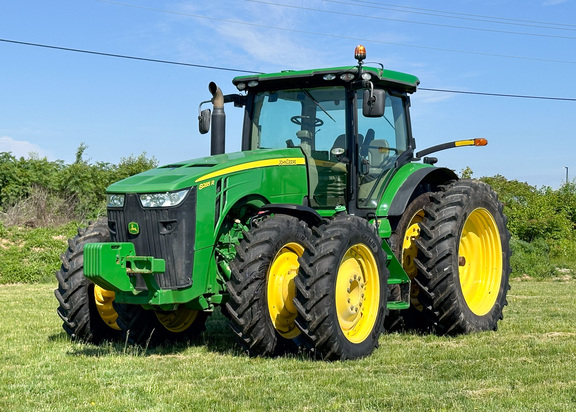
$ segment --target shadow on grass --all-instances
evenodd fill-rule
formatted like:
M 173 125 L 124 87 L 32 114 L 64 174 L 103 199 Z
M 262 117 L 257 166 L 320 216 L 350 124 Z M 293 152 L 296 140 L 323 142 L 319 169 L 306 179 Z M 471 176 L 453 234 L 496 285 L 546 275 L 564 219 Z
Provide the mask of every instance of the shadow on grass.
M 98 344 L 76 340 L 72 340 L 72 345 L 66 354 L 73 356 L 86 357 L 131 356 L 145 357 L 150 356 L 167 356 L 179 354 L 186 351 L 190 348 L 204 348 L 207 352 L 236 357 L 250 356 L 236 343 L 236 337 L 229 326 L 227 318 L 218 309 L 206 320 L 206 331 L 196 339 L 191 341 L 168 342 L 155 346 L 135 345 L 119 339 L 115 340 L 104 341 Z M 298 359 L 305 361 L 322 361 L 321 357 L 315 357 L 312 352 L 301 347 L 291 353 L 290 349 L 287 353 L 275 355 L 277 356 Z M 397 324 L 392 330 L 388 330 L 385 334 L 415 335 L 420 336 L 432 335 L 428 330 L 409 330 Z M 48 340 L 52 342 L 70 342 L 70 338 L 64 330 L 56 334 L 49 336 Z
M 189 347 L 205 347 L 208 351 L 223 354 L 237 356 L 243 356 L 243 352 L 236 344 L 235 336 L 228 326 L 228 320 L 218 309 L 210 316 L 206 322 L 206 331 L 195 340 L 165 343 L 161 345 L 153 346 L 137 345 L 131 344 L 123 340 L 107 340 L 97 344 L 76 340 L 72 340 L 72 346 L 68 352 L 69 355 L 76 356 L 101 357 L 113 355 L 142 356 L 150 356 L 173 355 L 186 351 Z M 48 342 L 70 342 L 70 336 L 63 330 L 48 337 Z

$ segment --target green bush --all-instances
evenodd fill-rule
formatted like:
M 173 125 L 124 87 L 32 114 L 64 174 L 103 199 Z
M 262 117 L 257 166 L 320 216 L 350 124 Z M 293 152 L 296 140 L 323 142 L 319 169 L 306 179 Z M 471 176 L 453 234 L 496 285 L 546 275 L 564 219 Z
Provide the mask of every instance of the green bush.
M 27 225 L 36 226 L 57 225 L 65 221 L 95 218 L 105 212 L 105 188 L 114 182 L 157 166 L 155 157 L 147 158 L 145 153 L 121 159 L 118 165 L 102 162 L 91 163 L 83 158 L 87 148 L 86 144 L 81 144 L 76 151 L 76 160 L 71 164 L 67 165 L 60 161 L 51 162 L 46 159 L 35 156 L 18 159 L 11 154 L 4 152 L 0 153 L 0 211 L 4 212 L 3 219 L 6 224 Z
M 557 274 L 555 268 L 550 259 L 550 252 L 548 244 L 542 238 L 529 243 L 515 238 L 511 238 L 510 245 L 512 252 L 511 261 L 512 273 L 512 277 L 526 277 L 542 279 L 553 277 Z
M 30 228 L 12 227 L 6 228 L 0 225 L 2 232 L 0 239 L 0 284 L 13 283 L 36 283 L 46 281 L 52 281 L 56 270 L 61 266 L 59 257 L 67 248 L 67 239 L 74 236 L 76 232 L 77 224 L 72 222 L 56 228 Z

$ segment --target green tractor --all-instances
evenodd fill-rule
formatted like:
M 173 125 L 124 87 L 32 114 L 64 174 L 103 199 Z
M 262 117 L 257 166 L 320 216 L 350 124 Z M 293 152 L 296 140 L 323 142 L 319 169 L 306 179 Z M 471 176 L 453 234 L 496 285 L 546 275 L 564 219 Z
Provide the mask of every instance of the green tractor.
M 460 180 L 452 170 L 434 166 L 438 159 L 426 155 L 452 147 L 487 144 L 485 139 L 457 141 L 418 151 L 410 129 L 409 98 L 420 82 L 416 76 L 364 65 L 365 50 L 361 45 L 355 50 L 356 66 L 242 76 L 232 79 L 239 93 L 225 96 L 213 82 L 208 86 L 213 98 L 200 105 L 199 126 L 201 134 L 211 130 L 211 156 L 162 166 L 112 184 L 107 190 L 107 218 L 99 220 L 71 239 L 57 275 L 59 286 L 55 292 L 64 329 L 74 338 L 93 343 L 122 336 L 135 344 L 157 344 L 176 339 L 192 340 L 202 333 L 208 316 L 219 306 L 243 348 L 252 356 L 272 356 L 301 349 L 321 359 L 355 359 L 372 353 L 384 328 L 411 328 L 449 335 L 497 329 L 509 287 L 509 235 L 501 205 L 492 189 L 480 181 Z M 225 154 L 225 104 L 244 109 L 241 152 Z M 210 101 L 213 108 L 201 110 Z

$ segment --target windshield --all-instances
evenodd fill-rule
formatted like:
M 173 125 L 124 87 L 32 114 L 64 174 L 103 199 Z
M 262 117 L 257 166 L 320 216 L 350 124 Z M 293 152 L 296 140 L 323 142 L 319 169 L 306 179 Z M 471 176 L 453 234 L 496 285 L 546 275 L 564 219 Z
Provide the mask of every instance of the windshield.
M 346 108 L 353 106 L 346 103 L 346 90 L 342 87 L 324 87 L 326 88 L 302 89 L 260 92 L 255 96 L 250 138 L 251 149 L 263 149 L 299 147 L 307 158 L 307 164 L 310 205 L 319 208 L 346 205 L 349 198 L 347 183 L 351 160 L 355 157 L 358 165 L 357 207 L 372 209 L 376 208 L 399 155 L 407 150 L 408 133 L 404 101 L 402 97 L 386 94 L 384 117 L 366 118 L 362 113 L 364 90 L 358 90 L 356 94 L 356 114 L 355 118 L 358 126 L 357 153 L 353 154 L 348 147 L 346 136 Z
M 270 91 L 259 93 L 255 98 L 251 136 L 251 148 L 256 149 L 299 147 L 307 158 L 309 192 L 309 199 L 312 207 L 332 207 L 346 204 L 347 176 L 347 167 L 344 162 L 346 143 L 346 117 L 345 90 L 343 87 L 286 90 L 271 92 Z
M 332 87 L 319 89 L 301 89 L 259 93 L 255 99 L 251 145 L 252 149 L 281 148 L 309 145 L 312 150 L 330 150 L 333 142 L 338 135 L 345 132 L 345 118 L 344 89 L 340 87 Z

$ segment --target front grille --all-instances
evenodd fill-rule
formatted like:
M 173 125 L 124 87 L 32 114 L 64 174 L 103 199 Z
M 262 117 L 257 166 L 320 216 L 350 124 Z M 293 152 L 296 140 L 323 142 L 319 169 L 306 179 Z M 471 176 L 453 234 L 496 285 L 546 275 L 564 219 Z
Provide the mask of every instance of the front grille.
M 126 194 L 124 209 L 108 209 L 109 226 L 112 234 L 112 242 L 133 242 L 137 256 L 151 256 L 155 258 L 163 258 L 166 262 L 166 273 L 155 275 L 156 281 L 161 289 L 178 289 L 188 287 L 192 285 L 196 212 L 196 188 L 193 187 L 184 202 L 177 207 L 169 208 L 142 208 L 137 194 Z M 128 225 L 131 221 L 137 223 L 140 228 L 139 234 L 133 235 L 128 232 Z M 137 275 L 136 290 L 147 290 L 146 285 L 141 275 Z

